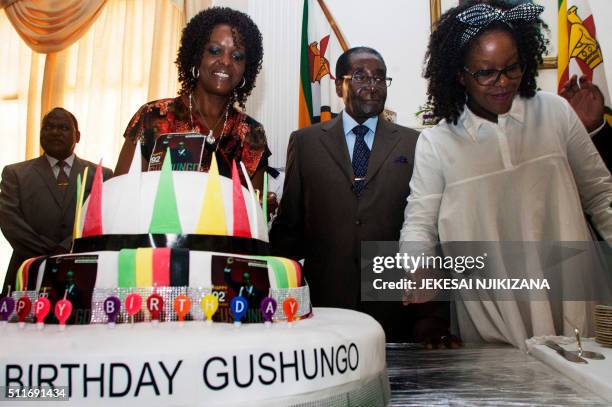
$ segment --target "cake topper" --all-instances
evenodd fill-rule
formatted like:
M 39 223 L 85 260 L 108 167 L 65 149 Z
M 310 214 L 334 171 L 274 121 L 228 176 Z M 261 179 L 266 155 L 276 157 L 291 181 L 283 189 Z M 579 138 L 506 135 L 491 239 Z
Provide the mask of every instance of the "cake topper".
M 131 317 L 132 325 L 134 322 L 134 316 L 140 311 L 142 304 L 142 299 L 140 295 L 136 293 L 132 293 L 127 295 L 125 299 L 125 308 L 128 313 Z
M 59 322 L 59 327 L 60 331 L 65 330 L 67 320 L 69 319 L 73 309 L 72 303 L 66 298 L 68 293 L 67 289 L 64 293 L 64 298 L 56 303 L 55 308 L 55 315 Z
M 108 320 L 108 324 L 111 328 L 115 326 L 117 315 L 119 314 L 121 307 L 121 302 L 119 298 L 115 296 L 110 296 L 105 299 L 103 304 L 104 308 L 104 311 L 107 316 Z
M 44 328 L 44 320 L 47 316 L 51 310 L 51 304 L 48 298 L 43 295 L 36 300 L 34 304 L 34 312 L 37 322 L 37 327 L 39 330 Z
M 207 294 L 202 298 L 201 303 L 201 307 L 206 317 L 207 324 L 212 324 L 212 317 L 216 312 L 218 308 L 219 302 L 217 296 L 211 294 Z
M 298 304 L 297 300 L 293 297 L 289 296 L 283 302 L 283 311 L 287 318 L 287 322 L 291 323 L 292 322 L 294 321 L 294 317 L 297 312 L 298 308 Z
M 180 295 L 175 298 L 173 303 L 173 307 L 177 315 L 180 322 L 184 321 L 185 317 L 189 312 L 191 308 L 191 301 L 189 297 L 185 295 Z
M 160 322 L 160 316 L 162 309 L 163 311 L 163 306 L 164 302 L 162 297 L 155 292 L 149 296 L 146 301 L 147 308 L 150 314 L 151 318 L 151 322 L 157 323 Z
M 29 314 L 32 306 L 32 302 L 28 297 L 24 295 L 17 301 L 17 310 L 19 326 L 22 329 L 25 325 L 25 319 Z
M 270 325 L 272 323 L 272 319 L 277 309 L 277 303 L 275 299 L 271 297 L 267 297 L 262 300 L 260 305 L 260 309 L 263 315 L 266 325 Z
M 6 324 L 9 319 L 15 308 L 15 300 L 11 296 L 11 286 L 8 286 L 8 292 L 7 296 L 0 299 L 0 324 Z
M 230 309 L 233 315 L 234 319 L 234 326 L 241 326 L 241 320 L 246 313 L 248 308 L 248 303 L 247 299 L 243 296 L 236 296 L 231 300 L 230 305 Z

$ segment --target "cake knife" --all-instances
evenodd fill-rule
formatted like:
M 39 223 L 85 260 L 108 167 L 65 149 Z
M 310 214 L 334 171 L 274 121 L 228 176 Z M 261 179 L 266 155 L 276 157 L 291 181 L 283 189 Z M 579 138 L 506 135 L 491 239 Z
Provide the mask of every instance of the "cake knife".
M 579 356 L 564 349 L 556 343 L 550 340 L 545 342 L 545 345 L 554 350 L 560 355 L 570 362 L 579 363 L 588 363 L 586 360 Z

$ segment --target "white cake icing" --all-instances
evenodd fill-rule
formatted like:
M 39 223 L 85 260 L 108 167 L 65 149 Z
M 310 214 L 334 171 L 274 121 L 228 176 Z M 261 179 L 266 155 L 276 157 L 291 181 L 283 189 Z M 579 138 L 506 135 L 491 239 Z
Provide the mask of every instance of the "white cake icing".
M 233 405 L 266 406 L 283 406 L 325 399 L 336 400 L 335 405 L 347 405 L 349 397 L 359 397 L 361 401 L 353 401 L 352 405 L 383 406 L 388 402 L 388 384 L 386 380 L 384 332 L 378 323 L 367 315 L 348 310 L 323 308 L 314 310 L 314 318 L 293 323 L 257 324 L 244 325 L 238 328 L 228 324 L 214 324 L 208 327 L 204 322 L 123 324 L 110 329 L 107 325 L 69 326 L 62 332 L 50 325 L 39 332 L 32 323 L 21 329 L 14 323 L 0 328 L 2 343 L 0 354 L 0 386 L 13 385 L 38 386 L 40 377 L 48 379 L 56 386 L 69 386 L 68 371 L 72 374 L 70 403 L 44 402 L 48 406 L 60 405 L 89 406 L 229 406 Z M 251 359 L 253 364 L 253 373 L 251 381 Z M 84 386 L 85 376 L 90 379 Z M 281 357 L 285 367 L 281 369 Z
M 139 234 L 148 233 L 161 171 L 128 174 L 110 179 L 103 184 L 103 228 L 104 234 Z M 176 200 L 183 234 L 195 234 L 200 216 L 203 199 L 209 177 L 207 173 L 182 171 L 173 171 L 172 174 L 176 196 L 181 198 Z M 252 223 L 253 236 L 260 240 L 268 242 L 268 234 L 261 207 L 257 204 L 253 206 L 248 188 L 242 187 L 249 219 Z M 225 222 L 231 234 L 233 227 L 232 190 L 232 180 L 221 175 L 220 179 L 225 213 Z M 80 227 L 81 231 L 89 203 L 89 198 L 84 204 Z

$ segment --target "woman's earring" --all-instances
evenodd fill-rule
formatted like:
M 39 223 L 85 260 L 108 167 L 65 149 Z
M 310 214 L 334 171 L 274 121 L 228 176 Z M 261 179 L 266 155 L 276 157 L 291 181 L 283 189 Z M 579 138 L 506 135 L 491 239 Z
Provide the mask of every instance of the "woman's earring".
M 242 89 L 246 84 L 246 80 L 243 76 L 240 86 L 238 86 L 238 89 Z
M 199 69 L 195 69 L 197 68 L 194 66 L 192 66 L 191 71 L 192 78 L 197 80 L 199 78 L 200 74 Z

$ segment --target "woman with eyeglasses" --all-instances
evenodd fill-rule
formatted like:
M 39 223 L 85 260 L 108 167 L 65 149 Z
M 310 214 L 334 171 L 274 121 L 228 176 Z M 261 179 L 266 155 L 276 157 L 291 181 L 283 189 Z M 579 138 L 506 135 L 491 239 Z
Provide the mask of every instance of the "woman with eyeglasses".
M 588 241 L 592 239 L 583 212 L 589 215 L 598 232 L 607 240 L 612 240 L 612 183 L 609 174 L 580 120 L 566 101 L 556 95 L 537 90 L 536 77 L 547 43 L 542 33 L 545 26 L 539 16 L 544 8 L 526 1 L 518 5 L 501 0 L 468 1 L 446 12 L 431 35 L 427 54 L 424 75 L 428 80 L 428 100 L 439 123 L 434 127 L 423 131 L 417 143 L 414 169 L 401 237 L 404 242 L 505 241 Z M 586 329 L 589 312 L 584 302 L 554 303 L 545 296 L 539 302 L 519 301 L 511 294 L 510 301 L 491 300 L 484 294 L 472 293 L 471 301 L 456 302 L 460 334 L 465 341 L 479 340 L 507 342 L 524 349 L 526 338 L 536 335 L 552 335 L 569 331 L 570 324 Z M 504 245 L 498 244 L 499 253 L 489 253 L 488 266 L 495 266 L 496 276 L 509 277 L 517 263 L 527 268 L 533 265 L 520 255 L 515 258 L 491 256 L 503 252 Z M 535 269 L 523 269 L 515 275 L 524 277 Z
M 264 173 L 268 166 L 269 151 L 263 126 L 243 112 L 246 100 L 255 85 L 256 78 L 261 68 L 263 55 L 262 37 L 258 28 L 248 15 L 230 8 L 211 7 L 195 15 L 184 28 L 176 61 L 181 89 L 177 97 L 153 101 L 143 105 L 131 120 L 125 132 L 125 141 L 115 171 L 115 176 L 127 173 L 136 146 L 140 143 L 143 159 L 143 170 L 147 169 L 156 141 L 161 135 L 171 133 L 198 133 L 205 136 L 200 170 L 209 171 L 212 155 L 216 154 L 219 170 L 222 175 L 231 176 L 232 160 L 243 162 L 255 188 L 262 190 Z

